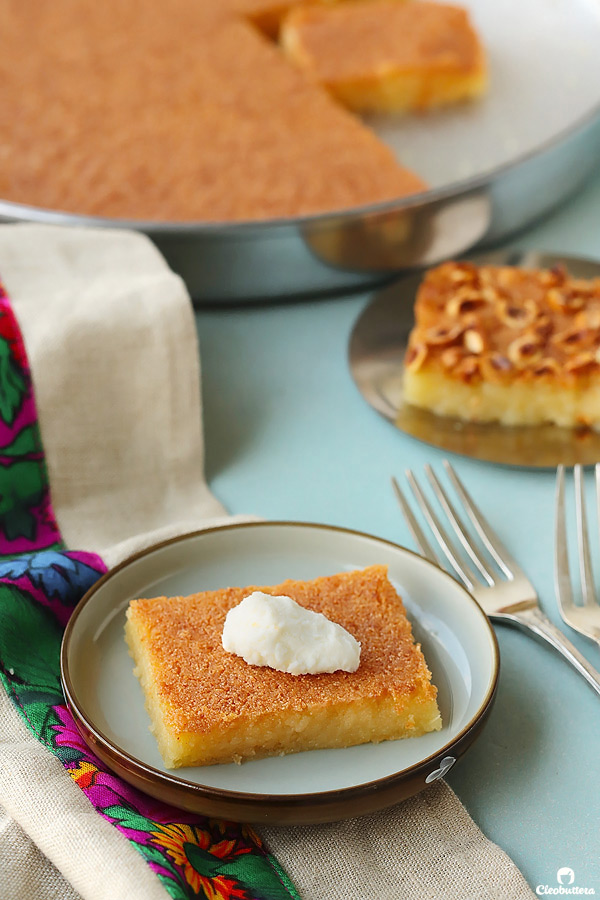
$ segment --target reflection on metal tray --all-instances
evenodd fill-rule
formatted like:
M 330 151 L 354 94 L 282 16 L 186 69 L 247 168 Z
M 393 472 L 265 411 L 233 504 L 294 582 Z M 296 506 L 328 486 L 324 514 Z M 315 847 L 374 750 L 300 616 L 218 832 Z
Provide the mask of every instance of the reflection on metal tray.
M 369 117 L 366 124 L 393 149 L 402 163 L 422 175 L 432 187 L 424 195 L 363 209 L 343 210 L 313 217 L 253 223 L 209 224 L 101 220 L 0 201 L 0 219 L 135 228 L 151 236 L 173 269 L 182 275 L 194 300 L 201 302 L 260 300 L 354 291 L 390 279 L 403 270 L 430 264 L 500 240 L 560 204 L 584 183 L 600 161 L 600 6 L 587 0 L 478 0 L 465 0 L 487 50 L 490 73 L 490 89 L 483 99 L 426 115 Z
M 350 369 L 360 392 L 371 406 L 405 433 L 424 442 L 455 453 L 486 461 L 516 466 L 542 468 L 555 467 L 558 463 L 592 465 L 600 460 L 600 433 L 587 429 L 569 429 L 548 425 L 532 427 L 510 427 L 495 423 L 472 423 L 453 418 L 438 416 L 404 403 L 402 387 L 403 363 L 408 337 L 414 321 L 413 304 L 422 275 L 415 274 L 402 279 L 379 292 L 359 317 L 352 332 L 349 348 Z M 562 263 L 575 278 L 600 277 L 600 261 L 528 251 L 508 250 L 471 258 L 479 264 L 513 265 L 528 268 L 546 268 Z

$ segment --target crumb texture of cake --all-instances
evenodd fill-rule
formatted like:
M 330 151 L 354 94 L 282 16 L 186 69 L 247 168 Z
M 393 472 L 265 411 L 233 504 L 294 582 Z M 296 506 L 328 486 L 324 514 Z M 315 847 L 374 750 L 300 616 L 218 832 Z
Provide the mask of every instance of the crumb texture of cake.
M 415 300 L 415 325 L 409 338 L 404 371 L 404 400 L 437 414 L 478 422 L 498 421 L 506 425 L 538 425 L 549 423 L 568 428 L 583 427 L 600 428 L 600 279 L 584 280 L 571 277 L 562 266 L 547 270 L 531 270 L 505 266 L 477 266 L 471 263 L 448 262 L 427 272 Z
M 399 112 L 428 109 L 480 96 L 487 88 L 487 67 L 483 46 L 464 8 L 420 0 L 366 0 L 325 6 L 316 4 L 303 5 L 290 11 L 283 21 L 280 38 L 283 49 L 293 61 L 349 108 L 361 112 Z
M 315 749 L 341 747 L 419 735 L 442 728 L 436 690 L 419 644 L 415 643 L 402 601 L 387 576 L 386 566 L 373 566 L 366 569 L 303 581 L 290 580 L 274 586 L 233 587 L 181 597 L 161 597 L 132 600 L 128 608 L 125 635 L 145 697 L 146 706 L 158 747 L 167 768 L 216 764 Z M 342 626 L 361 643 L 361 660 L 357 671 L 294 675 L 262 666 L 253 666 L 222 649 L 222 634 L 226 613 L 256 589 L 268 594 L 289 596 L 302 606 L 321 613 Z

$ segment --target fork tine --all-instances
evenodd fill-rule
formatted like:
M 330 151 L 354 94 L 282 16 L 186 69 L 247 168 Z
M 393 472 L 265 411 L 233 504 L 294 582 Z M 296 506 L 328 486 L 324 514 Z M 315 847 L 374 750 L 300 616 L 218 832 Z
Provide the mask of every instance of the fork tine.
M 555 510 L 555 586 L 558 605 L 563 611 L 567 611 L 574 605 L 569 564 L 566 529 L 565 496 L 565 479 L 564 466 L 560 464 L 557 468 Z
M 466 531 L 454 506 L 430 465 L 426 464 L 424 468 L 433 490 L 440 504 L 444 510 L 460 542 L 485 581 L 491 587 L 496 584 L 497 580 L 483 557 L 478 551 Z
M 451 540 L 433 510 L 429 502 L 421 490 L 411 470 L 407 470 L 405 474 L 414 496 L 428 524 L 436 538 L 441 549 L 452 568 L 469 591 L 473 591 L 477 584 L 477 578 L 468 565 L 460 560 L 454 550 Z
M 392 485 L 395 493 L 412 535 L 421 554 L 431 562 L 439 566 L 440 562 L 439 558 L 432 548 L 405 498 L 395 477 L 392 477 Z
M 453 468 L 448 461 L 444 459 L 443 464 L 452 483 L 465 508 L 468 515 L 481 540 L 503 573 L 511 580 L 518 574 L 525 575 L 516 561 L 504 546 L 493 530 L 489 525 L 472 499 Z
M 581 585 L 581 591 L 584 605 L 595 603 L 595 593 L 587 521 L 587 515 L 585 499 L 585 487 L 582 466 L 577 464 L 574 468 L 574 477 L 579 558 L 579 562 Z

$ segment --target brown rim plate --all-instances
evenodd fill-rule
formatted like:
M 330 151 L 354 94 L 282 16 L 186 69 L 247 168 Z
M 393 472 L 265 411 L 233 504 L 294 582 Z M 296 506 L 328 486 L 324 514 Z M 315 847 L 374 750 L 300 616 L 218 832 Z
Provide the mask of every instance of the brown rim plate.
M 61 651 L 61 675 L 66 698 L 81 734 L 97 756 L 123 779 L 156 798 L 195 813 L 253 823 L 298 824 L 332 821 L 372 812 L 419 792 L 429 783 L 444 775 L 477 736 L 491 708 L 498 676 L 499 657 L 494 631 L 478 604 L 451 576 L 412 552 L 390 542 L 363 533 L 316 524 L 287 522 L 258 522 L 209 529 L 164 542 L 137 555 L 108 573 L 86 594 L 68 623 Z M 390 578 L 403 597 L 417 638 L 421 642 L 437 688 L 444 725 L 442 731 L 413 739 L 332 750 L 321 750 L 228 765 L 189 768 L 170 771 L 164 768 L 151 732 L 142 694 L 122 633 L 128 600 L 148 593 L 177 595 L 232 585 L 279 583 L 287 577 L 305 579 L 380 563 L 387 564 Z

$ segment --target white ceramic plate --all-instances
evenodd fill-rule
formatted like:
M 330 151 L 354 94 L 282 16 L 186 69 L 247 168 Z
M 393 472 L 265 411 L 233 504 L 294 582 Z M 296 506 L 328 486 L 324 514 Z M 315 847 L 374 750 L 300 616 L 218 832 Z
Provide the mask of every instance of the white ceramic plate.
M 454 579 L 422 558 L 398 545 L 361 533 L 319 525 L 287 522 L 240 523 L 197 533 L 163 543 L 131 559 L 104 577 L 84 598 L 73 615 L 65 633 L 61 660 L 64 691 L 79 727 L 95 753 L 124 778 L 154 796 L 193 811 L 238 820 L 289 823 L 335 820 L 380 808 L 419 791 L 446 770 L 471 743 L 490 710 L 498 675 L 498 650 L 493 630 L 477 603 Z M 279 583 L 286 578 L 306 579 L 379 563 L 387 564 L 391 580 L 403 597 L 417 638 L 421 642 L 439 692 L 439 703 L 444 725 L 442 730 L 419 738 L 343 749 L 315 751 L 243 763 L 172 770 L 165 769 L 150 731 L 142 694 L 123 636 L 125 610 L 131 597 L 156 594 L 177 595 L 234 585 Z

